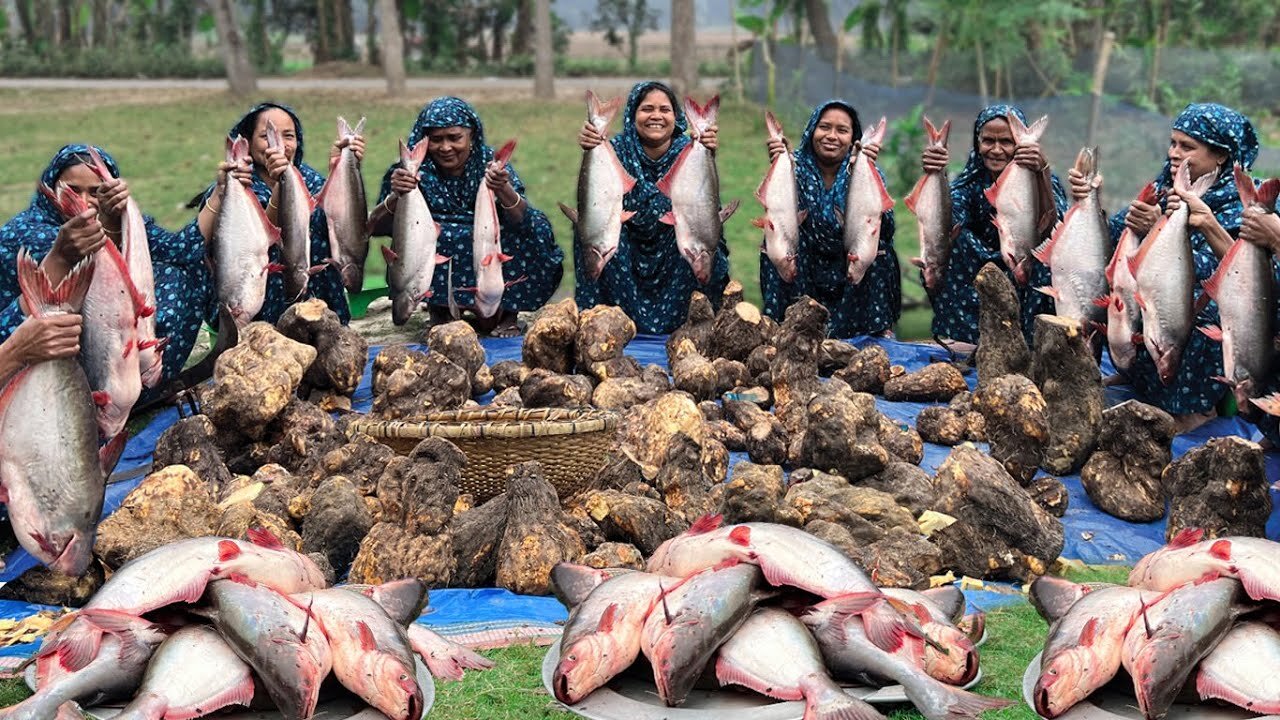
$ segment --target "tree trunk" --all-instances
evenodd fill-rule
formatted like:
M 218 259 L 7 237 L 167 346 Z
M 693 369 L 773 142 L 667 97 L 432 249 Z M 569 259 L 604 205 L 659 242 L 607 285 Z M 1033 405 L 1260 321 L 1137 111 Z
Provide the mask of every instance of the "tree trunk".
M 535 0 L 535 96 L 541 99 L 551 100 L 555 98 L 554 83 L 554 62 L 550 4 L 550 0 Z
M 60 0 L 55 13 L 55 24 L 54 31 L 55 45 L 62 46 L 70 46 L 75 44 L 72 29 L 72 15 L 71 0 Z
M 351 0 L 339 0 L 337 4 L 337 23 L 340 39 L 340 55 L 342 60 L 356 60 L 354 39 L 355 35 L 353 18 L 354 10 Z
M 937 82 L 937 76 L 941 60 L 946 44 L 948 29 L 946 16 L 944 16 L 937 30 L 937 38 L 929 66 L 927 82 L 928 88 L 924 103 L 926 109 L 931 106 Z
M 671 0 L 671 77 L 677 96 L 693 92 L 698 86 L 698 72 L 696 52 L 695 9 L 694 0 Z
M 531 53 L 533 30 L 533 10 L 534 0 L 518 0 L 516 23 L 512 38 L 511 51 L 513 55 L 527 55 Z
M 243 97 L 256 93 L 256 77 L 248 56 L 247 48 L 236 19 L 235 0 L 212 0 L 212 7 L 230 90 L 235 95 Z
M 824 0 L 804 0 L 804 7 L 819 55 L 828 61 L 833 60 L 837 51 L 838 42 L 830 20 L 828 7 Z
M 377 42 L 377 0 L 366 0 L 366 32 L 365 61 L 372 65 L 380 66 L 381 58 Z
M 741 71 L 741 61 L 736 28 L 738 23 L 731 21 L 730 28 L 731 55 L 733 66 L 735 95 L 738 102 L 742 102 L 744 98 L 744 89 Z M 730 18 L 736 18 L 736 0 L 730 0 Z M 838 47 L 837 62 L 838 66 L 841 51 Z M 630 69 L 634 70 L 634 59 Z M 833 93 L 833 96 L 838 96 L 838 93 Z
M 1162 47 L 1167 36 L 1170 18 L 1170 0 L 1158 0 L 1160 8 L 1160 18 L 1155 37 L 1155 42 L 1148 86 L 1148 98 L 1151 103 L 1155 103 L 1157 90 L 1159 68 L 1161 57 Z
M 93 0 L 92 7 L 92 46 L 97 47 L 107 47 L 110 43 L 109 0 Z
M 981 42 L 975 44 L 976 59 L 979 90 L 982 105 L 985 107 L 989 104 L 985 65 L 983 51 Z
M 332 51 L 330 46 L 331 30 L 331 6 L 332 0 L 316 0 L 316 32 L 313 42 L 313 63 L 317 65 L 329 61 L 332 57 Z
M 492 33 L 490 59 L 496 64 L 501 64 L 503 60 L 505 32 L 505 27 L 509 19 L 508 15 L 499 8 L 494 10 L 494 15 L 492 19 L 491 30 Z
M 19 25 L 28 48 L 35 49 L 37 42 L 37 35 L 33 21 L 32 16 L 31 8 L 29 0 L 16 0 L 15 7 Z
M 387 93 L 392 96 L 399 96 L 404 94 L 406 90 L 405 70 L 403 52 L 403 37 L 401 31 L 396 0 L 377 0 L 379 13 L 380 43 L 382 64 L 387 84 Z

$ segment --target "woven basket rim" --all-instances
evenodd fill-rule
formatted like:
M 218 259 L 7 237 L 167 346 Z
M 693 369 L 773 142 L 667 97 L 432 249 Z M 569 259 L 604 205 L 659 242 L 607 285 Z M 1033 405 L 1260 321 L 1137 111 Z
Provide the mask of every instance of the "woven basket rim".
M 348 427 L 348 435 L 359 432 L 374 438 L 419 438 L 436 437 L 450 439 L 510 439 L 562 435 L 580 435 L 616 429 L 620 418 L 616 412 L 595 409 L 538 408 L 490 408 L 432 412 L 425 421 L 399 421 L 353 420 Z

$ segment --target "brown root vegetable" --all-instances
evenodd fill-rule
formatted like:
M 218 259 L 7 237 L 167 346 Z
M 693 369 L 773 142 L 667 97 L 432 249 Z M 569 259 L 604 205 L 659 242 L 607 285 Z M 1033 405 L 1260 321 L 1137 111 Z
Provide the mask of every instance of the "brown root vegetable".
M 707 421 L 706 428 L 706 436 L 722 443 L 730 452 L 746 452 L 746 436 L 744 432 L 727 420 Z
M 579 371 L 591 377 L 597 381 L 602 381 L 610 379 L 637 378 L 643 376 L 643 370 L 638 361 L 628 355 L 620 357 L 579 366 Z
M 446 533 L 430 536 L 414 534 L 392 523 L 378 522 L 366 535 L 352 564 L 348 578 L 350 583 L 379 584 L 405 578 L 417 578 L 429 587 L 444 587 L 451 584 L 456 564 L 451 536 Z
M 820 386 L 817 362 L 819 348 L 826 336 L 829 313 L 820 303 L 803 295 L 785 311 L 785 319 L 777 334 L 776 345 L 778 349 L 770 370 L 776 414 L 790 437 L 797 440 L 803 435 L 809 401 L 817 392 Z M 788 449 L 789 453 L 799 451 L 798 447 Z
M 800 514 L 785 503 L 787 487 L 782 468 L 778 465 L 765 465 L 739 461 L 733 468 L 733 475 L 726 484 L 718 511 L 723 517 L 726 524 L 757 521 L 779 523 L 798 527 L 802 525 Z
M 325 453 L 345 443 L 347 439 L 330 414 L 311 402 L 296 399 L 281 414 L 269 429 L 268 438 L 276 443 L 268 450 L 267 461 L 301 474 L 309 474 L 312 468 Z
M 707 422 L 712 422 L 724 420 L 724 416 L 722 407 L 719 403 L 712 401 L 703 401 L 698 403 L 698 408 Z
M 1063 517 L 1069 506 L 1069 494 L 1064 484 L 1056 478 L 1048 476 L 1042 476 L 1032 481 L 1027 487 L 1027 491 L 1036 502 L 1048 513 L 1059 518 Z
M 787 492 L 786 503 L 796 510 L 805 524 L 815 520 L 823 520 L 846 526 L 857 536 L 865 531 L 860 528 L 864 520 L 883 531 L 897 526 L 918 533 L 918 527 L 911 510 L 898 505 L 892 495 L 866 486 L 849 484 L 844 478 L 818 471 L 810 471 L 797 478 L 793 475 L 794 482 Z M 863 535 L 862 540 L 871 539 Z M 875 535 L 878 539 L 882 532 Z
M 221 452 L 216 443 L 218 431 L 206 415 L 195 415 L 180 420 L 162 433 L 156 443 L 152 464 L 156 468 L 163 468 L 172 465 L 183 465 L 193 471 L 210 489 L 212 493 L 217 493 L 231 481 L 232 477 L 223 460 Z
M 461 467 L 466 464 L 466 457 L 457 446 L 442 438 L 425 438 L 403 459 L 399 458 L 389 464 L 378 480 L 377 493 L 382 509 L 379 521 L 396 523 L 412 533 L 428 535 L 440 533 L 449 525 L 459 494 L 458 486 L 461 480 Z
M 479 506 L 455 515 L 448 531 L 452 538 L 452 548 L 456 560 L 455 585 L 462 587 L 485 587 L 492 584 L 496 572 L 498 547 L 505 531 L 508 511 L 508 496 L 504 491 Z
M 33 567 L 0 588 L 0 600 L 17 600 L 28 603 L 66 607 L 82 607 L 93 597 L 105 582 L 105 573 L 101 563 L 93 561 L 81 576 L 69 576 L 42 566 Z
M 493 389 L 498 392 L 513 387 L 519 387 L 530 372 L 529 368 L 521 362 L 510 360 L 504 360 L 493 365 L 491 369 Z
M 786 460 L 789 441 L 786 432 L 777 417 L 752 403 L 725 398 L 723 405 L 726 419 L 743 432 L 745 448 L 754 463 L 762 465 L 782 465 Z
M 583 375 L 559 375 L 543 369 L 534 369 L 520 386 L 520 396 L 524 407 L 532 408 L 547 407 L 576 408 L 590 405 L 594 388 L 590 378 Z
M 327 479 L 317 487 L 310 500 L 311 507 L 302 524 L 302 551 L 308 553 L 317 552 L 324 555 L 333 568 L 348 568 L 359 549 L 360 544 L 373 525 L 373 520 L 355 487 L 346 478 L 336 476 Z
M 992 579 L 1005 579 L 1028 582 L 1048 571 L 1050 564 L 1037 557 L 1030 556 L 1014 547 L 1002 536 L 966 521 L 957 521 L 933 533 L 929 540 L 941 550 L 943 566 L 951 570 L 955 575 Z
M 727 300 L 714 320 L 710 342 L 710 357 L 744 362 L 755 349 L 763 344 L 763 332 L 762 315 L 759 309 L 750 303 L 741 301 L 731 304 Z
M 976 276 L 973 282 L 979 298 L 979 343 L 976 352 L 976 361 L 979 387 L 1007 374 L 1027 375 L 1031 364 L 1031 355 L 1022 330 L 1020 304 L 1015 290 L 1005 273 L 992 263 L 986 263 Z
M 215 363 L 212 386 L 202 393 L 203 411 L 218 428 L 230 430 L 255 440 L 261 437 L 266 426 L 279 415 L 295 396 L 302 379 L 318 353 L 314 347 L 287 338 L 266 322 L 250 323 L 240 334 L 239 344 L 223 353 Z
M 711 361 L 717 377 L 716 388 L 717 396 L 740 387 L 745 387 L 751 384 L 752 379 L 743 363 L 735 360 L 727 360 L 723 358 L 717 358 Z
M 336 475 L 341 475 L 349 479 L 357 488 L 362 496 L 374 494 L 380 478 L 388 468 L 396 453 L 389 447 L 363 434 L 357 433 L 345 444 L 326 453 L 310 475 L 301 478 L 306 487 L 311 488 L 317 487 L 324 479 Z
M 777 348 L 772 345 L 760 345 L 752 351 L 745 362 L 748 373 L 752 379 L 752 383 L 759 385 L 772 386 L 771 365 L 777 354 Z
M 930 406 L 921 410 L 916 421 L 916 429 L 924 441 L 942 445 L 953 446 L 969 440 L 968 429 L 965 416 L 946 406 Z
M 883 392 L 885 383 L 889 380 L 891 365 L 886 351 L 880 345 L 869 345 L 868 347 L 855 351 L 850 357 L 843 368 L 834 372 L 833 376 L 845 382 L 855 391 L 879 394 Z
M 674 365 L 674 351 L 683 339 L 689 339 L 693 344 L 695 349 L 705 357 L 709 352 L 711 334 L 715 319 L 715 312 L 709 299 L 699 291 L 691 293 L 686 323 L 670 334 L 666 343 L 666 348 L 669 366 Z
M 916 402 L 949 401 L 958 394 L 969 389 L 961 372 L 954 366 L 949 363 L 932 363 L 917 371 L 893 376 L 884 384 L 883 391 L 886 400 Z
M 602 381 L 594 388 L 591 399 L 591 404 L 600 409 L 623 410 L 646 403 L 670 390 L 664 373 L 661 384 L 655 384 L 652 379 L 644 377 L 613 378 Z
M 585 497 L 584 505 L 590 516 L 610 540 L 633 544 L 646 555 L 651 555 L 662 542 L 688 529 L 689 523 L 659 500 L 614 490 L 592 492 Z
M 304 380 L 313 388 L 330 389 L 341 395 L 350 396 L 358 389 L 368 357 L 368 343 L 360 333 L 342 324 L 336 313 L 322 300 L 315 298 L 288 306 L 275 325 L 285 337 L 316 347 L 317 356 L 307 371 Z
M 943 570 L 943 552 L 917 531 L 896 527 L 887 531 L 884 537 L 868 546 L 861 548 L 853 554 L 852 559 L 864 569 L 875 584 L 882 587 L 903 587 L 921 590 L 930 588 L 930 578 Z
M 482 395 L 492 389 L 493 379 L 491 371 L 486 364 L 486 356 L 477 334 L 469 322 L 455 321 L 449 323 L 432 326 L 427 335 L 427 344 L 430 350 L 440 353 L 467 373 L 471 384 L 471 395 L 476 396 Z
M 852 359 L 860 351 L 853 345 L 845 341 L 830 338 L 823 341 L 820 347 L 818 364 L 820 376 L 829 377 L 838 370 L 847 367 Z
M 1171 415 L 1156 407 L 1132 399 L 1103 412 L 1099 432 L 1099 446 L 1081 471 L 1082 484 L 1092 503 L 1104 512 L 1131 522 L 1151 522 L 1165 515 L 1165 498 L 1161 477 L 1172 457 L 1171 443 L 1175 433 L 1175 423 Z
M 471 398 L 471 381 L 467 372 L 440 353 L 394 353 L 393 359 L 385 363 L 380 363 L 388 351 L 383 351 L 375 360 L 374 399 L 370 415 L 389 420 L 423 421 L 431 412 L 461 408 Z
M 934 487 L 937 494 L 934 509 L 972 525 L 979 534 L 992 534 L 1002 539 L 1005 545 L 1040 561 L 1038 575 L 1061 554 L 1064 543 L 1064 532 L 1062 522 L 1045 511 L 998 461 L 970 445 L 955 447 L 939 469 L 934 479 Z
M 696 404 L 690 396 L 680 392 L 668 392 L 641 406 L 634 408 L 624 415 L 619 425 L 616 441 L 616 452 L 632 459 L 641 469 L 644 477 L 651 480 L 656 477 L 668 453 L 669 447 L 675 435 L 681 433 L 687 435 L 700 445 L 705 445 L 704 422 Z
M 823 391 L 811 400 L 807 408 L 807 423 L 800 445 L 799 465 L 840 475 L 849 481 L 854 482 L 881 472 L 890 460 L 889 454 L 879 442 L 880 415 L 876 409 L 874 397 L 864 393 L 853 393 L 840 381 L 832 380 L 823 387 Z
M 578 562 L 587 551 L 580 537 L 566 521 L 555 488 L 545 479 L 541 465 L 535 462 L 526 462 L 509 469 L 507 491 L 509 509 L 506 527 L 497 554 L 496 585 L 521 594 L 548 594 L 550 571 L 558 562 Z
M 718 396 L 719 375 L 714 364 L 699 352 L 691 340 L 683 339 L 671 351 L 673 358 L 671 369 L 675 389 L 691 394 L 698 401 L 713 399 Z
M 1095 448 L 1105 400 L 1098 365 L 1077 321 L 1059 316 L 1040 315 L 1035 318 L 1035 348 L 1032 361 L 1031 378 L 1040 389 L 1052 422 L 1049 427 L 1049 438 L 1041 460 L 1041 467 L 1052 474 L 1063 475 L 1074 473 L 1082 467 Z
M 636 336 L 636 326 L 621 308 L 614 306 L 598 305 L 582 312 L 579 317 L 576 344 L 576 359 L 579 367 L 585 367 L 591 364 L 604 362 L 622 357 L 624 348 Z
M 735 279 L 731 279 L 727 282 L 721 297 L 720 308 L 726 307 L 731 308 L 744 301 L 745 295 L 745 289 L 741 282 Z
M 898 461 L 891 461 L 882 472 L 859 482 L 860 486 L 878 490 L 892 496 L 897 504 L 908 509 L 917 516 L 933 506 L 936 494 L 931 476 L 916 464 Z
M 923 458 L 923 440 L 919 433 L 908 425 L 895 422 L 884 416 L 880 416 L 877 435 L 880 443 L 890 454 L 892 458 L 917 466 Z
M 636 570 L 644 570 L 646 566 L 643 555 L 635 546 L 628 543 L 607 542 L 600 545 L 594 550 L 583 557 L 582 564 L 596 569 L 625 568 Z
M 507 388 L 496 394 L 489 404 L 491 406 L 517 408 L 523 407 L 523 400 L 520 394 L 519 386 Z
M 1007 471 L 1021 484 L 1028 484 L 1036 473 L 1045 446 L 1049 438 L 1047 407 L 1038 387 L 1027 378 L 1020 375 L 1005 375 L 984 385 L 973 395 L 973 406 L 984 418 L 991 456 L 1001 462 Z
M 562 301 L 544 306 L 537 314 L 527 331 L 523 342 L 522 353 L 524 364 L 531 369 L 545 369 L 558 374 L 568 374 L 574 370 L 576 344 L 579 322 L 579 310 L 572 297 Z
M 713 484 L 719 482 L 721 478 L 709 477 L 704 471 L 703 446 L 681 432 L 672 437 L 665 461 L 654 481 L 654 487 L 659 491 L 666 506 L 683 517 L 690 523 L 698 518 L 711 512 L 710 493 Z M 711 469 L 713 474 L 718 471 Z
M 180 464 L 159 469 L 148 476 L 126 496 L 118 510 L 103 520 L 98 526 L 93 553 L 109 567 L 115 569 L 132 559 L 171 542 L 214 534 L 221 514 L 208 485 L 190 469 Z
M 1165 539 L 1171 540 L 1184 529 L 1199 528 L 1204 530 L 1206 538 L 1233 536 L 1265 537 L 1265 527 L 1272 510 L 1269 484 L 1266 478 L 1264 453 L 1258 444 L 1235 436 L 1211 438 L 1206 444 L 1192 449 L 1169 465 L 1164 473 L 1164 485 L 1171 504 Z

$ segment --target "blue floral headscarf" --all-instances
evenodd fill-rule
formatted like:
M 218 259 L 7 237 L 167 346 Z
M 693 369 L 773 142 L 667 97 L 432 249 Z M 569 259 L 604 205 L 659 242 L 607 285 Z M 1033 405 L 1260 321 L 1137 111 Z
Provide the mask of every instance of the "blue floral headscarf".
M 228 130 L 228 138 L 243 137 L 251 142 L 256 128 L 258 117 L 262 112 L 272 109 L 280 109 L 290 116 L 294 123 L 297 143 L 293 159 L 293 164 L 302 168 L 304 143 L 303 126 L 297 113 L 289 106 L 273 102 L 263 102 L 253 107 L 234 125 Z
M 989 177 L 989 172 L 979 152 L 979 140 L 981 129 L 989 122 L 998 118 L 1006 118 L 1009 114 L 1013 114 L 1025 125 L 1027 121 L 1023 112 L 1015 106 L 1004 104 L 997 104 L 986 107 L 980 112 L 975 121 L 973 132 L 972 146 L 965 166 L 953 183 L 955 185 L 966 185 L 977 179 Z
M 93 164 L 89 152 L 90 145 L 85 144 L 69 144 L 62 147 L 54 156 L 40 176 L 40 184 L 53 190 L 58 178 L 66 169 L 74 166 Z M 54 235 L 65 220 L 49 198 L 44 195 L 37 186 L 27 212 L 32 214 L 30 219 L 39 219 L 55 226 Z M 114 177 L 119 177 L 120 173 L 117 165 L 111 155 L 101 148 L 93 145 Z
M 799 192 L 811 201 L 825 190 L 822 185 L 822 176 L 812 146 L 813 136 L 820 118 L 828 109 L 838 108 L 848 113 L 852 120 L 852 136 L 855 144 L 862 138 L 862 128 L 859 117 L 853 106 L 843 100 L 833 99 L 825 102 L 815 108 L 793 154 L 796 164 L 796 174 Z M 849 166 L 847 162 L 841 162 L 832 190 L 838 190 L 847 182 Z
M 674 159 L 692 139 L 688 135 L 688 123 L 682 106 L 669 86 L 657 81 L 650 81 L 635 85 L 628 98 L 624 114 L 622 133 L 615 139 L 614 148 L 621 163 L 633 178 L 648 177 L 654 168 L 669 168 Z M 635 124 L 637 109 L 644 97 L 655 89 L 663 91 L 671 101 L 675 117 L 672 141 L 666 152 L 661 157 L 654 159 L 647 155 Z
M 1211 103 L 1189 104 L 1173 122 L 1172 129 L 1182 132 L 1199 141 L 1227 153 L 1227 161 L 1212 187 L 1200 197 L 1213 211 L 1220 224 L 1228 230 L 1238 229 L 1241 224 L 1243 208 L 1239 200 L 1231 167 L 1235 162 L 1247 169 L 1251 168 L 1259 153 L 1259 142 L 1251 122 L 1241 113 L 1219 104 Z M 1157 190 L 1166 190 L 1172 186 L 1172 164 L 1167 158 L 1155 183 Z

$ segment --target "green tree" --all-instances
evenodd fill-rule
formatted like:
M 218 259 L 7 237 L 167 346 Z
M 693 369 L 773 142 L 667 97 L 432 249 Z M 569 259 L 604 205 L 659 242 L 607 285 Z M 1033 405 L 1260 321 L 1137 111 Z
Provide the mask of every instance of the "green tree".
M 656 30 L 658 14 L 647 0 L 598 0 L 596 11 L 591 20 L 590 26 L 592 30 L 603 32 L 606 41 L 613 47 L 622 48 L 625 42 L 628 60 L 628 69 L 634 72 L 637 66 L 638 56 L 638 38 L 646 30 Z

